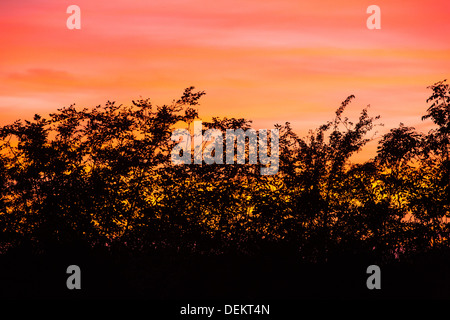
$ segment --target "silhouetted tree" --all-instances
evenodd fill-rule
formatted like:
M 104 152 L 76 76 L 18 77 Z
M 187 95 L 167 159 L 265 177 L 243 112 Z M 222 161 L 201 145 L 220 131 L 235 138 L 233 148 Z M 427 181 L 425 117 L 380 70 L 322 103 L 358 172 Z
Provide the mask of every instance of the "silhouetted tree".
M 198 117 L 197 105 L 204 92 L 195 92 L 193 87 L 186 88 L 180 98 L 167 105 L 153 106 L 149 99 L 134 100 L 131 106 L 117 105 L 111 101 L 91 109 L 79 109 L 72 105 L 49 115 L 48 119 L 36 115 L 32 121 L 18 121 L 0 128 L 0 202 L 1 252 L 11 248 L 27 248 L 34 252 L 46 252 L 63 247 L 106 248 L 111 252 L 149 252 L 195 254 L 227 254 L 262 255 L 286 250 L 305 261 L 326 261 L 341 254 L 369 255 L 382 262 L 449 245 L 449 137 L 450 101 L 449 86 L 442 81 L 432 86 L 431 105 L 423 119 L 431 119 L 436 127 L 426 134 L 417 133 L 414 128 L 401 124 L 380 138 L 376 157 L 364 163 L 353 165 L 349 159 L 373 138 L 370 134 L 379 118 L 369 116 L 367 107 L 363 109 L 358 120 L 353 122 L 344 116 L 344 111 L 355 96 L 349 96 L 336 111 L 334 118 L 301 138 L 294 133 L 289 123 L 274 126 L 279 132 L 279 172 L 275 175 L 260 175 L 261 161 L 249 164 L 249 147 L 245 146 L 246 164 L 174 164 L 171 160 L 171 151 L 177 142 L 170 140 L 173 130 L 182 126 L 192 132 L 192 124 Z M 203 133 L 209 129 L 217 129 L 225 136 L 227 130 L 251 130 L 251 121 L 241 118 L 214 118 L 203 123 Z M 223 159 L 227 156 L 224 144 Z

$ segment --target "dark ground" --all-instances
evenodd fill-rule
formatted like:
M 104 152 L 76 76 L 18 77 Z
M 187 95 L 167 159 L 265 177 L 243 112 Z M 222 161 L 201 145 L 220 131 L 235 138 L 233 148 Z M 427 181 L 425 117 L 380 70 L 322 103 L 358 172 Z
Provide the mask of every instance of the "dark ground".
M 131 255 L 126 253 L 112 255 L 108 252 L 97 250 L 66 250 L 43 254 L 27 254 L 15 251 L 0 255 L 0 299 L 49 298 L 131 298 L 165 300 L 187 300 L 191 301 L 209 299 L 213 300 L 240 299 L 247 301 L 255 300 L 314 299 L 403 299 L 411 298 L 426 299 L 450 299 L 450 256 L 448 252 L 437 251 L 410 258 L 406 261 L 396 261 L 381 265 L 381 290 L 368 290 L 365 283 L 369 275 L 365 273 L 368 266 L 375 263 L 367 257 L 339 255 L 329 259 L 327 263 L 304 263 L 287 253 L 279 252 L 270 256 L 242 256 L 234 255 L 202 256 L 184 255 L 173 253 L 152 253 Z M 66 272 L 67 267 L 74 264 L 81 268 L 81 290 L 68 290 L 65 282 L 69 276 Z

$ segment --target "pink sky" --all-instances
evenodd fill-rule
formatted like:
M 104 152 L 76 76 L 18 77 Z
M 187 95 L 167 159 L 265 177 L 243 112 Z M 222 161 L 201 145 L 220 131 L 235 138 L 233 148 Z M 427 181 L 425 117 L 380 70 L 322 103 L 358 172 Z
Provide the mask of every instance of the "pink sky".
M 450 76 L 450 4 L 447 0 L 433 1 L 348 1 L 344 3 L 328 0 L 307 1 L 289 0 L 208 0 L 160 0 L 156 1 L 128 0 L 109 1 L 3 0 L 0 4 L 0 125 L 9 123 L 19 118 L 31 118 L 34 113 L 45 114 L 74 103 L 81 107 L 90 107 L 112 100 L 129 105 L 133 99 L 150 97 L 156 104 L 169 103 L 180 95 L 185 87 L 192 85 L 207 93 L 198 109 L 204 120 L 212 116 L 245 117 L 253 120 L 256 128 L 271 128 L 274 124 L 289 121 L 300 135 L 332 118 L 334 111 L 348 95 L 354 94 L 357 98 L 348 108 L 349 115 L 357 116 L 362 108 L 370 103 L 372 115 L 380 114 L 385 127 L 380 129 L 381 134 L 402 122 L 423 131 L 430 127 L 419 119 L 426 110 L 427 86 Z M 76 3 L 81 9 L 81 30 L 67 30 L 66 25 L 66 7 Z M 376 3 L 381 9 L 381 30 L 368 30 L 366 26 L 366 7 Z

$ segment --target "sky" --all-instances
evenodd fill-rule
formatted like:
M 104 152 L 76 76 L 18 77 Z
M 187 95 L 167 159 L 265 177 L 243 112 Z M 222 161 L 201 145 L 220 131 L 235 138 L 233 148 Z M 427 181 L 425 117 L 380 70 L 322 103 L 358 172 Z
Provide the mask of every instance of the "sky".
M 70 0 L 1 0 L 0 6 L 0 126 L 18 119 L 31 119 L 35 113 L 44 115 L 74 103 L 79 107 L 93 107 L 109 100 L 128 105 L 138 98 L 150 98 L 154 104 L 164 104 L 180 97 L 186 87 L 193 86 L 206 92 L 199 107 L 200 117 L 206 120 L 213 116 L 244 117 L 253 120 L 255 129 L 272 128 L 274 124 L 288 121 L 300 136 L 333 118 L 334 112 L 351 93 L 357 97 L 347 108 L 347 116 L 356 120 L 362 108 L 370 105 L 369 114 L 381 116 L 379 135 L 403 123 L 425 133 L 430 127 L 430 122 L 420 121 L 427 108 L 426 100 L 431 91 L 426 87 L 450 76 L 450 4 L 449 0 L 410 1 L 384 0 L 339 2 L 328 0 L 305 1 L 301 0 L 125 0 L 104 1 Z M 369 30 L 366 25 L 367 7 L 374 4 L 381 9 L 381 29 Z M 68 18 L 67 7 L 74 4 L 81 9 L 81 29 L 68 30 L 66 23 Z M 361 159 L 373 156 L 377 145 L 374 141 L 361 154 Z

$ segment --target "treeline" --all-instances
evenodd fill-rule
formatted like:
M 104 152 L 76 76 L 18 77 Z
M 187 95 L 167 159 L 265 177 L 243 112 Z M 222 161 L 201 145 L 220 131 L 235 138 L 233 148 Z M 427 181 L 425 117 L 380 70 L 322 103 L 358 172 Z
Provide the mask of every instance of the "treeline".
M 36 253 L 50 251 L 58 247 L 75 246 L 132 252 L 178 252 L 208 254 L 235 253 L 247 255 L 267 254 L 279 250 L 289 250 L 305 261 L 323 261 L 334 255 L 347 254 L 367 254 L 382 260 L 400 259 L 432 249 L 449 247 L 450 185 L 450 86 L 442 81 L 429 87 L 431 94 L 423 120 L 431 120 L 435 126 L 427 133 L 416 132 L 414 128 L 401 124 L 380 138 L 376 157 L 362 164 L 352 164 L 349 159 L 371 139 L 379 118 L 370 116 L 367 108 L 362 110 L 359 119 L 353 122 L 344 116 L 345 109 L 354 97 L 348 97 L 335 112 L 334 118 L 302 138 L 295 134 L 288 123 L 274 126 L 279 130 L 279 172 L 272 176 L 260 175 L 260 164 L 173 165 L 170 152 L 176 143 L 170 139 L 173 130 L 182 126 L 189 128 L 198 115 L 196 108 L 204 92 L 195 92 L 193 87 L 187 88 L 180 99 L 166 105 L 154 107 L 148 99 L 134 100 L 132 106 L 116 105 L 113 101 L 91 109 L 77 109 L 74 105 L 60 109 L 46 118 L 36 115 L 32 121 L 18 121 L 0 128 L 0 252 L 27 250 Z M 212 122 L 203 122 L 204 129 L 251 129 L 251 120 L 230 118 L 213 118 Z

